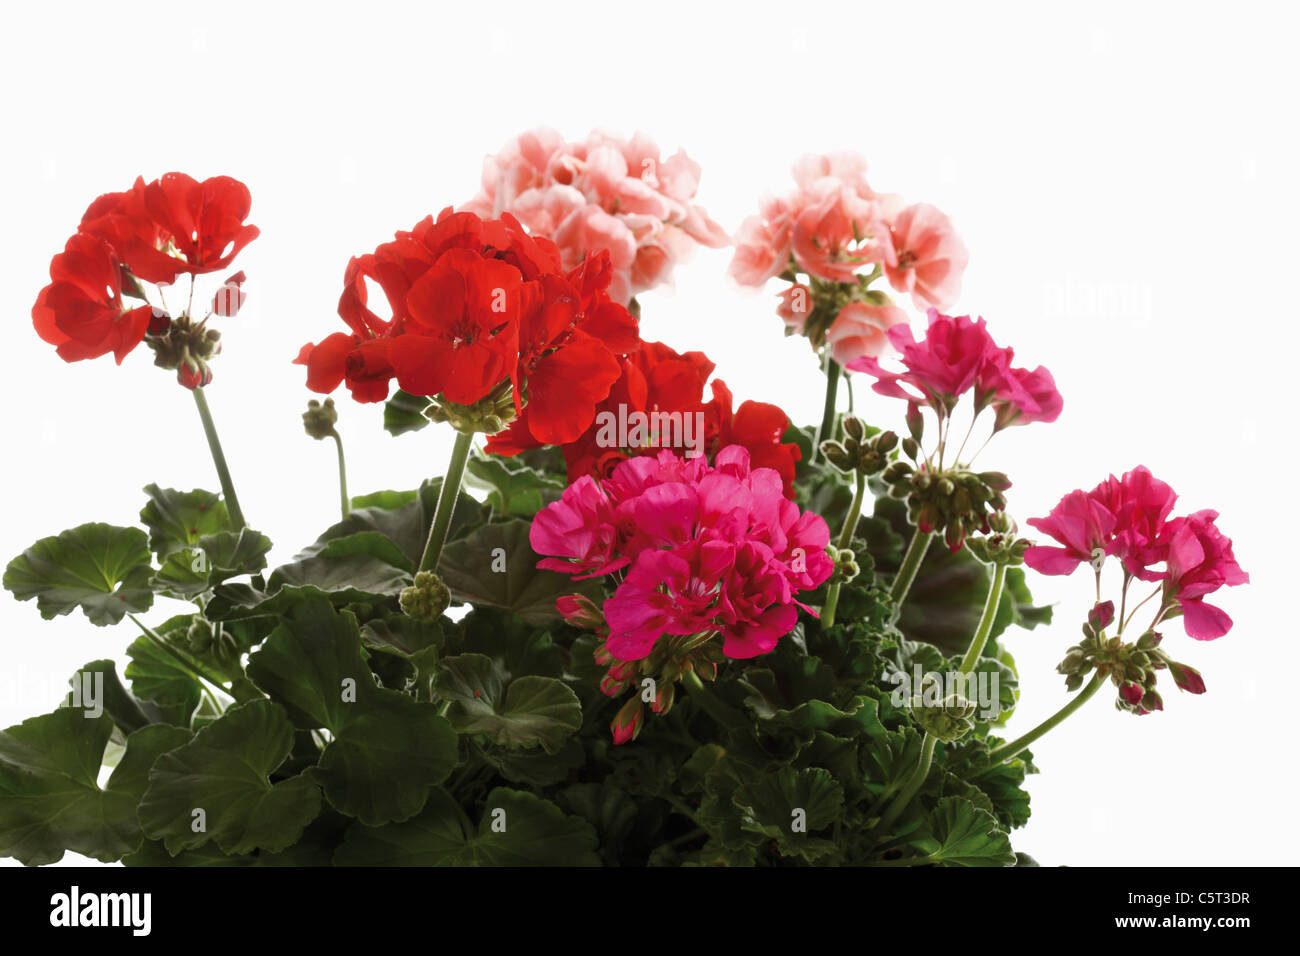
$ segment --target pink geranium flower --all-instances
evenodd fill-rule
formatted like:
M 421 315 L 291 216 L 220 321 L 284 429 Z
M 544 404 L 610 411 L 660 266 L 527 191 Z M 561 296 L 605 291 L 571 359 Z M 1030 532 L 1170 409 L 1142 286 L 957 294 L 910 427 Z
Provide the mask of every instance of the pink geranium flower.
M 850 302 L 841 309 L 826 334 L 826 342 L 833 360 L 843 366 L 865 356 L 877 357 L 884 353 L 889 343 L 887 335 L 888 329 L 907 324 L 907 314 L 897 307 L 890 305 L 875 305 L 862 302 Z
M 639 456 L 619 464 L 604 483 L 582 477 L 535 517 L 530 538 L 534 550 L 545 556 L 538 566 L 589 577 L 624 568 L 625 576 L 603 608 L 607 651 L 620 661 L 640 660 L 649 655 L 662 635 L 690 635 L 712 631 L 722 633 L 724 654 L 738 658 L 766 653 L 793 628 L 800 606 L 797 595 L 822 585 L 834 568 L 826 549 L 831 535 L 824 520 L 786 499 L 781 474 L 769 468 L 752 468 L 747 450 L 733 444 L 719 451 L 712 466 L 702 457 L 687 460 L 665 449 L 657 457 Z
M 729 244 L 728 234 L 694 201 L 701 168 L 682 151 L 664 159 L 654 141 L 640 132 L 629 139 L 598 131 L 580 142 L 568 142 L 555 130 L 543 128 L 522 134 L 484 161 L 481 193 L 461 208 L 489 219 L 511 212 L 534 234 L 552 239 L 559 246 L 566 270 L 576 268 L 588 253 L 609 249 L 614 270 L 609 293 L 621 303 L 654 286 L 670 282 L 673 269 L 697 245 L 720 247 Z
M 926 404 L 943 415 L 954 406 L 958 397 L 980 384 L 979 392 L 994 393 L 999 383 L 989 382 L 990 371 L 1004 361 L 1004 351 L 999 349 L 989 335 L 983 318 L 973 320 L 968 316 L 951 317 L 930 308 L 925 338 L 916 342 L 909 326 L 901 324 L 891 327 L 888 333 L 889 341 L 899 353 L 903 372 L 888 372 L 874 356 L 868 356 L 849 363 L 845 368 L 870 374 L 878 378 L 872 390 L 885 396 L 901 398 L 911 403 Z
M 1092 560 L 1094 551 L 1101 549 L 1104 553 L 1115 527 L 1115 517 L 1107 508 L 1085 492 L 1078 490 L 1067 494 L 1045 518 L 1031 518 L 1026 523 L 1056 540 L 1061 546 L 1032 546 L 1025 551 L 1024 560 L 1028 566 L 1046 575 L 1064 575 L 1072 573 L 1080 563 Z
M 907 207 L 892 222 L 892 241 L 897 261 L 885 267 L 886 275 L 895 291 L 910 294 L 917 309 L 945 309 L 955 301 L 960 293 L 961 279 L 969 258 L 965 245 L 957 235 L 949 218 L 934 206 L 922 203 Z
M 1249 582 L 1249 576 L 1238 564 L 1233 554 L 1232 543 L 1216 526 L 1217 511 L 1203 509 L 1185 518 L 1175 518 L 1167 527 L 1168 548 L 1165 593 L 1166 604 L 1176 602 L 1181 609 L 1186 633 L 1196 640 L 1210 640 L 1225 635 L 1232 625 L 1232 620 L 1223 610 L 1205 602 L 1205 597 L 1224 586 L 1235 586 Z

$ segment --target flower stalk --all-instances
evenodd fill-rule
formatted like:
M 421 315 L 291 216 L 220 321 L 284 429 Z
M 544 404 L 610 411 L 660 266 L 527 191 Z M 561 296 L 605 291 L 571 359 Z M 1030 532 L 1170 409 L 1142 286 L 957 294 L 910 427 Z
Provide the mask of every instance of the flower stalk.
M 859 470 L 856 475 L 855 497 L 836 545 L 839 551 L 849 548 L 860 517 L 865 495 L 866 475 Z M 822 611 L 822 626 L 828 628 L 834 625 L 841 585 L 838 581 L 828 589 L 827 598 Z
M 248 526 L 239 503 L 217 431 L 205 395 L 205 388 L 197 387 L 191 390 L 202 424 L 230 517 L 237 530 Z
M 901 605 L 905 599 L 928 549 L 933 532 L 926 532 L 917 528 L 906 552 L 899 570 L 890 589 L 890 597 L 896 604 Z
M 1092 697 L 1100 689 L 1106 678 L 1098 671 L 1083 689 L 1063 707 L 1030 731 L 1013 741 L 1002 745 L 988 753 L 992 765 L 997 765 L 1012 758 L 1039 739 L 1070 716 Z
M 335 430 L 331 436 L 335 441 L 337 452 L 339 480 L 339 487 L 341 514 L 344 519 L 350 516 L 351 506 L 347 483 L 346 461 L 341 437 Z
M 835 438 L 838 386 L 841 370 L 839 364 L 831 357 L 828 347 L 825 359 L 825 370 L 827 381 L 823 414 L 810 456 L 810 463 L 815 463 L 822 441 Z
M 458 431 L 437 502 L 435 514 L 419 567 L 421 571 L 435 571 L 445 543 L 472 443 L 473 433 Z

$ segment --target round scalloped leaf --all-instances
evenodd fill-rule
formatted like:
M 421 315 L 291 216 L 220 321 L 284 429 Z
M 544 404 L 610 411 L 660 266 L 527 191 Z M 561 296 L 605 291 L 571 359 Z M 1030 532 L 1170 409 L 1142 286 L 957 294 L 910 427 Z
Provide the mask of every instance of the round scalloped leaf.
M 296 843 L 307 825 L 320 813 L 320 790 L 305 773 L 274 784 L 268 778 L 285 760 L 292 748 L 294 730 L 282 707 L 271 701 L 255 700 L 235 706 L 203 729 L 189 743 L 160 758 L 149 775 L 149 785 L 139 806 L 139 820 L 149 838 L 163 840 L 170 853 L 196 848 L 212 840 L 225 854 L 240 855 L 260 848 L 276 852 Z
M 360 634 L 354 615 L 336 610 L 325 596 L 308 593 L 284 609 L 281 623 L 248 662 L 247 674 L 260 688 L 286 707 L 294 723 L 301 729 L 327 728 L 332 736 L 312 774 L 321 784 L 330 803 L 340 811 L 372 825 L 407 819 L 420 811 L 431 787 L 444 781 L 459 758 L 457 734 L 433 704 L 418 702 L 402 693 L 377 687 L 362 657 Z
M 496 788 L 487 795 L 479 824 L 476 830 L 447 791 L 434 789 L 423 812 L 409 821 L 376 828 L 353 825 L 333 859 L 336 865 L 375 866 L 600 866 L 597 833 L 587 821 L 569 816 L 551 802 L 525 792 Z
M 159 723 L 144 727 L 128 736 L 125 754 L 102 790 L 96 780 L 114 723 L 106 714 L 88 718 L 83 709 L 63 707 L 51 714 L 35 717 L 0 733 L 0 855 L 13 856 L 28 866 L 58 862 L 67 850 L 109 863 L 137 850 L 143 840 L 136 812 L 150 769 L 161 755 L 184 744 L 190 736 L 186 730 Z
M 88 523 L 38 541 L 8 564 L 2 583 L 19 600 L 37 599 L 38 608 L 44 620 L 66 614 L 79 607 L 90 621 L 98 626 L 117 625 L 128 612 L 143 612 L 152 605 L 153 597 L 149 582 L 153 572 L 147 538 L 141 530 L 98 523 Z

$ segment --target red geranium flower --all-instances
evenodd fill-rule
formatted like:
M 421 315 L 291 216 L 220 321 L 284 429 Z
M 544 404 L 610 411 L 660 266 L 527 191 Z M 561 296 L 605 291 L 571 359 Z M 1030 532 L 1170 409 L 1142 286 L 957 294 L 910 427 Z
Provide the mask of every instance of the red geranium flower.
M 792 495 L 794 468 L 800 456 L 797 446 L 779 441 L 789 425 L 786 414 L 774 405 L 746 401 L 733 413 L 731 392 L 720 379 L 712 383 L 713 400 L 704 402 L 704 392 L 715 365 L 702 351 L 679 353 L 661 342 L 644 342 L 638 350 L 620 359 L 621 372 L 604 399 L 595 406 L 591 424 L 578 438 L 562 445 L 570 483 L 587 474 L 605 480 L 619 463 L 635 456 L 657 454 L 661 447 L 653 439 L 641 444 L 611 445 L 603 441 L 599 423 L 606 412 L 615 419 L 629 422 L 638 414 L 660 413 L 685 418 L 699 413 L 703 418 L 703 436 L 691 436 L 707 457 L 731 443 L 745 447 L 756 467 L 771 467 L 781 475 L 787 497 Z M 489 439 L 487 451 L 510 456 L 543 444 L 518 421 L 510 429 Z
M 109 242 L 121 262 L 139 279 L 169 285 L 182 273 L 203 274 L 226 268 L 240 250 L 260 234 L 258 227 L 244 224 L 251 207 L 251 193 L 242 182 L 227 176 L 213 177 L 200 182 L 183 173 L 172 172 L 146 185 L 141 177 L 127 192 L 105 194 L 94 201 L 83 216 L 79 230 Z
M 118 364 L 142 341 L 149 326 L 153 310 L 147 304 L 131 309 L 123 304 L 121 293 L 121 265 L 108 244 L 95 237 L 79 233 L 68 240 L 64 251 L 54 256 L 50 266 L 51 283 L 42 290 L 32 311 L 33 324 L 41 338 L 56 346 L 59 356 L 68 362 L 99 357 L 112 352 Z
M 548 240 L 528 236 L 513 217 L 485 221 L 472 214 L 444 210 L 435 221 L 431 216 L 368 255 L 350 261 L 338 312 L 352 330 L 304 347 L 297 361 L 308 366 L 308 388 L 327 393 L 345 381 L 358 401 L 383 401 L 394 376 L 403 390 L 420 395 L 441 395 L 448 401 L 466 406 L 481 400 L 507 379 L 513 383 L 518 417 L 512 430 L 524 447 L 575 440 L 592 421 L 597 403 L 619 375 L 618 356 L 639 345 L 635 319 L 607 295 L 610 273 L 607 255 L 594 257 L 565 277 L 557 248 Z M 369 308 L 366 279 L 379 284 L 393 313 L 385 320 Z

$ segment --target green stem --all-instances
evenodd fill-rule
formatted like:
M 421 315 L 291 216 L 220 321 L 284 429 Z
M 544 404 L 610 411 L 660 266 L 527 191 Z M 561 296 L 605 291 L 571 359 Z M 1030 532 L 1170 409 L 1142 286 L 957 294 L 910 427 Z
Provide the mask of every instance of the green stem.
M 840 367 L 830 356 L 828 350 L 825 361 L 825 368 L 827 383 L 823 415 L 810 457 L 810 463 L 816 462 L 822 441 L 835 438 L 836 418 L 836 407 L 838 383 L 840 375 Z
M 924 737 L 921 754 L 917 766 L 901 791 L 890 805 L 878 826 L 879 829 L 886 829 L 892 824 L 915 795 L 928 775 L 938 738 L 927 732 Z
M 838 550 L 849 548 L 858 523 L 864 499 L 866 483 L 865 475 L 859 471 L 856 476 L 855 496 L 837 543 Z M 834 625 L 836 611 L 841 585 L 837 583 L 830 586 L 822 613 L 822 626 L 828 628 Z
M 717 699 L 704 685 L 697 674 L 692 670 L 685 674 L 682 681 L 692 698 L 716 721 L 724 727 L 739 727 L 745 724 L 740 715 Z
M 902 604 L 913 582 L 928 549 L 933 532 L 923 532 L 918 528 L 914 533 L 900 568 L 891 587 L 890 595 L 896 604 Z
M 1046 734 L 1076 711 L 1093 696 L 1106 680 L 1100 673 L 1096 673 L 1090 681 L 1070 702 L 1030 731 L 1013 741 L 1002 745 L 989 753 L 989 759 L 994 766 L 1011 758 Z
M 983 613 L 971 642 L 962 661 L 959 669 L 961 674 L 971 674 L 979 660 L 987 641 L 996 617 L 1002 594 L 1006 575 L 1006 564 L 998 563 L 995 568 Z
M 435 571 L 446 539 L 472 442 L 472 433 L 457 431 L 452 453 L 440 492 L 434 517 L 420 565 L 420 571 Z
M 230 518 L 237 529 L 241 529 L 247 526 L 235 490 L 213 419 L 202 386 L 191 390 L 200 416 L 213 461 L 216 468 Z
M 331 435 L 336 443 L 338 463 L 340 500 L 342 517 L 346 519 L 350 514 L 351 508 L 349 494 L 348 496 L 346 465 L 343 446 L 340 435 L 335 430 Z
M 163 638 L 132 614 L 128 613 L 127 617 L 137 626 L 148 639 L 173 658 L 188 672 L 205 681 L 221 692 L 230 696 L 234 696 L 232 690 L 224 685 L 219 679 L 207 673 L 205 669 L 195 662 L 186 658 L 168 644 Z

